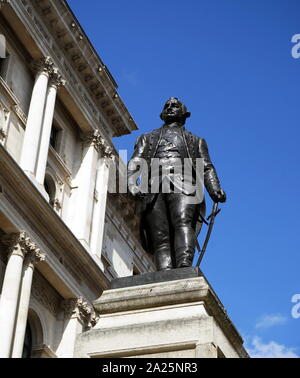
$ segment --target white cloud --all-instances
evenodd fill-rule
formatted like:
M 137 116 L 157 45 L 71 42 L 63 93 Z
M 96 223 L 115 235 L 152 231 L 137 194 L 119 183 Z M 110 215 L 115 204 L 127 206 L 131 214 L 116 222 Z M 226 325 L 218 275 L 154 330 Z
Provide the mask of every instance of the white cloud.
M 299 356 L 294 352 L 295 348 L 290 348 L 272 341 L 268 343 L 263 343 L 259 337 L 255 336 L 251 343 L 251 347 L 247 348 L 248 354 L 249 352 L 250 357 L 255 358 L 299 358 Z
M 255 328 L 268 328 L 272 327 L 276 325 L 280 325 L 286 323 L 287 319 L 287 318 L 279 314 L 273 314 L 269 315 L 265 315 L 260 318 L 257 322 L 255 326 Z

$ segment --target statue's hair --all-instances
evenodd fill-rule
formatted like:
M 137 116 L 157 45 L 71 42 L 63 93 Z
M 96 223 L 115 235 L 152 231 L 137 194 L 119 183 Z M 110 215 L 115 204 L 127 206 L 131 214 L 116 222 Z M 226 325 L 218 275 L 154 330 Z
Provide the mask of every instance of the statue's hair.
M 182 109 L 183 115 L 183 122 L 185 123 L 186 118 L 188 118 L 192 115 L 191 114 L 187 109 L 187 108 L 178 98 L 174 97 L 170 97 L 166 102 L 165 104 L 170 101 L 172 100 L 176 100 L 179 104 L 180 103 Z M 163 111 L 160 115 L 160 117 L 163 121 Z

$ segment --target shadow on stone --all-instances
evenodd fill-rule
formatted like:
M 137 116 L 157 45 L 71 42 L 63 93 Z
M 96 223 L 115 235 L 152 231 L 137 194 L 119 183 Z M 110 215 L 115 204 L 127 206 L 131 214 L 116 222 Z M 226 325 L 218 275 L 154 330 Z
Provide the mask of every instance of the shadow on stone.
M 180 268 L 176 269 L 153 272 L 146 273 L 138 275 L 120 278 L 115 279 L 111 281 L 111 289 L 115 289 L 129 287 L 138 286 L 156 283 L 163 282 L 192 278 L 203 276 L 201 270 L 197 267 L 187 267 L 185 268 Z

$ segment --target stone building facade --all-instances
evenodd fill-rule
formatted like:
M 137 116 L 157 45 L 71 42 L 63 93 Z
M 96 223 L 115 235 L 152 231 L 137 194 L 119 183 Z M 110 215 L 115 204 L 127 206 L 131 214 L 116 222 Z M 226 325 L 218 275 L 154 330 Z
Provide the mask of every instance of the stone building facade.
M 137 126 L 117 92 L 117 84 L 89 41 L 65 0 L 0 0 L 0 34 L 5 42 L 5 52 L 0 59 L 0 304 L 0 357 L 74 357 L 75 336 L 97 325 L 97 315 L 91 303 L 99 297 L 113 278 L 154 271 L 154 263 L 140 245 L 137 235 L 138 221 L 133 204 L 126 194 L 108 194 L 109 182 L 125 168 L 112 142 L 112 138 L 136 131 Z

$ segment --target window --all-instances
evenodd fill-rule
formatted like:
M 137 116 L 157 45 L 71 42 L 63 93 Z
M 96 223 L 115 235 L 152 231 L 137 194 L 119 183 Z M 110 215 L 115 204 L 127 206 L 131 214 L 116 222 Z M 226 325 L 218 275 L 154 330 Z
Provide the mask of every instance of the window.
M 6 79 L 8 70 L 9 60 L 10 58 L 8 54 L 7 53 L 6 58 L 0 58 L 0 75 L 5 81 Z
M 51 131 L 50 140 L 50 144 L 55 151 L 58 152 L 59 152 L 60 138 L 61 133 L 61 129 L 57 126 L 54 124 L 52 127 Z
M 57 141 L 58 130 L 54 127 L 52 127 L 50 138 L 50 145 L 55 149 L 56 149 Z

